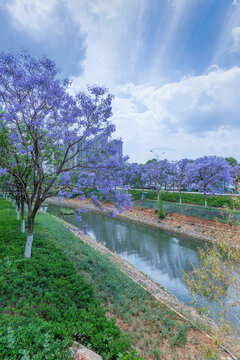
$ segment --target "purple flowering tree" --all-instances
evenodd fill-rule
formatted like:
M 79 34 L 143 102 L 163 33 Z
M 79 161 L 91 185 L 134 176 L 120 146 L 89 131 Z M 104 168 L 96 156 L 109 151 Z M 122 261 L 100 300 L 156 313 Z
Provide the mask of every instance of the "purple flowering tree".
M 217 192 L 224 192 L 225 183 L 232 183 L 233 179 L 231 173 L 231 169 L 229 164 L 224 158 L 215 156 L 207 156 L 196 159 L 193 163 L 188 164 L 188 177 L 191 184 L 192 188 L 197 188 L 199 192 L 204 193 L 205 203 L 205 207 L 207 207 L 207 194 L 214 194 Z
M 156 160 L 146 164 L 145 166 L 146 172 L 146 177 L 148 181 L 151 185 L 155 186 L 156 189 L 158 194 L 158 201 L 159 199 L 159 193 L 163 185 L 167 182 L 169 174 L 169 163 L 167 159 L 158 161 Z
M 141 188 L 142 192 L 141 198 L 143 199 L 144 189 L 145 186 L 148 179 L 147 170 L 147 169 L 146 165 L 136 164 L 138 163 L 132 163 L 130 166 L 131 169 L 131 173 L 130 184 L 134 184 L 134 186 Z
M 237 191 L 239 190 L 240 174 L 240 166 L 237 164 L 232 164 L 231 167 L 231 172 L 233 179 L 234 187 L 235 185 L 235 190 Z
M 182 189 L 188 185 L 189 177 L 188 179 L 187 172 L 189 161 L 188 159 L 182 159 L 172 164 L 171 169 L 171 173 L 170 178 L 173 185 L 173 186 L 177 188 L 179 195 L 179 204 L 182 204 L 182 200 L 181 196 L 182 192 Z
M 73 189 L 72 175 L 75 171 L 79 179 L 73 184 L 82 197 L 91 185 L 97 186 L 104 196 L 115 201 L 118 210 L 130 205 L 130 197 L 123 191 L 117 190 L 117 186 L 122 184 L 119 167 L 123 162 L 114 163 L 110 156 L 105 162 L 97 157 L 94 151 L 94 138 L 110 136 L 115 129 L 110 120 L 112 113 L 111 103 L 113 98 L 106 89 L 99 87 L 88 87 L 88 93 L 80 92 L 75 96 L 71 96 L 68 90 L 70 83 L 68 79 L 60 80 L 55 63 L 46 57 L 35 59 L 27 51 L 0 53 L 0 105 L 4 111 L 1 116 L 0 131 L 4 136 L 0 142 L 0 168 L 7 172 L 19 185 L 28 210 L 28 230 L 25 251 L 25 258 L 31 257 L 31 250 L 33 241 L 34 221 L 37 212 L 43 202 L 50 196 L 49 191 L 54 188 L 57 193 L 66 194 Z M 113 181 L 106 173 L 110 176 L 110 169 L 118 171 L 119 178 Z

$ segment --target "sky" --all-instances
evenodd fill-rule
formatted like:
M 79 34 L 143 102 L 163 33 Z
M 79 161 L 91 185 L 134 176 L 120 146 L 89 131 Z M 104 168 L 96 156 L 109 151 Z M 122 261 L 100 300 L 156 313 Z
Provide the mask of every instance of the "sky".
M 72 91 L 76 92 L 85 90 L 87 85 L 99 85 L 107 87 L 114 96 L 112 120 L 116 126 L 115 138 L 122 138 L 124 154 L 130 156 L 130 161 L 142 163 L 154 157 L 176 160 L 187 157 L 193 159 L 205 155 L 232 156 L 240 160 L 240 0 L 0 0 L 0 51 L 25 48 L 34 56 L 46 55 L 55 60 L 63 76 L 72 78 Z

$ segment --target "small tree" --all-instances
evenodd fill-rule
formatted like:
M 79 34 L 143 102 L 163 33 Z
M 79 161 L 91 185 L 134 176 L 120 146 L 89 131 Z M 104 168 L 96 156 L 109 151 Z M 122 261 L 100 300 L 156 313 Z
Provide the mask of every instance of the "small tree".
M 151 184 L 155 186 L 158 194 L 158 201 L 159 199 L 159 194 L 160 190 L 165 182 L 167 181 L 169 173 L 169 163 L 167 159 L 163 160 L 157 161 L 153 161 L 145 165 L 146 171 L 146 176 Z
M 230 164 L 228 165 L 234 166 L 238 164 L 237 160 L 235 158 L 231 157 L 226 157 L 225 160 Z
M 160 191 L 158 203 L 158 209 L 157 213 L 159 218 L 164 219 L 166 217 L 166 213 L 163 209 L 163 194 L 164 192 L 162 188 Z
M 215 242 L 206 246 L 199 250 L 201 261 L 190 273 L 184 275 L 185 280 L 190 289 L 195 306 L 199 306 L 199 296 L 201 299 L 200 312 L 209 314 L 216 321 L 217 325 L 215 329 L 215 344 L 223 343 L 229 333 L 239 336 L 240 332 L 240 231 L 239 224 L 235 223 L 233 230 L 234 236 L 232 241 L 229 230 L 220 230 L 215 232 Z M 235 213 L 234 208 L 239 207 L 239 198 L 235 196 L 233 209 L 228 209 L 230 220 L 235 218 Z
M 143 199 L 144 192 L 144 188 L 146 184 L 148 178 L 147 171 L 147 166 L 145 165 L 141 165 L 136 163 L 132 163 L 130 167 L 131 171 L 130 183 L 133 184 L 138 187 L 141 188 L 142 192 L 141 198 Z
M 179 161 L 178 161 L 173 164 L 172 165 L 172 169 L 170 178 L 175 186 L 176 186 L 179 193 L 179 202 L 181 205 L 182 201 L 182 196 L 181 198 L 182 193 L 182 189 L 188 185 L 189 181 L 189 179 L 187 175 L 187 170 L 189 162 L 189 160 L 187 159 L 183 159 Z

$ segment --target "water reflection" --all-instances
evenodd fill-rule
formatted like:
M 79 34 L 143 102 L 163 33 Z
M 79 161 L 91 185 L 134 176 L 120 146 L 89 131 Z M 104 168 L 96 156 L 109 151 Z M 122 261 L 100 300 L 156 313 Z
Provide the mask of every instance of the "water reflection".
M 200 258 L 198 252 L 198 248 L 203 246 L 201 244 L 192 240 L 173 236 L 163 230 L 151 229 L 144 226 L 123 221 L 92 212 L 83 215 L 83 216 L 88 225 L 88 234 L 115 252 L 144 273 L 148 275 L 186 304 L 190 305 L 192 300 L 189 294 L 188 289 L 183 279 L 183 273 L 191 271 L 192 264 L 197 266 L 200 262 Z M 79 225 L 74 216 L 75 215 L 63 215 L 61 212 L 61 206 L 50 204 L 48 206 L 48 212 L 63 218 L 68 222 L 77 226 Z M 229 313 L 227 317 L 235 327 L 239 326 L 238 321 L 240 314 L 240 309 L 236 306 L 235 311 L 236 318 Z M 222 308 L 216 309 L 212 300 L 205 298 L 205 306 L 210 310 L 217 315 Z M 202 300 L 197 295 L 197 302 L 199 306 L 203 305 Z M 226 306 L 230 305 L 230 301 L 228 297 L 224 299 Z M 228 289 L 230 293 L 233 289 Z
M 104 243 L 109 248 L 113 250 L 122 257 L 131 263 L 138 269 L 152 277 L 156 281 L 183 301 L 189 305 L 191 299 L 188 293 L 188 290 L 182 278 L 183 272 L 189 272 L 191 268 L 191 264 L 197 265 L 200 261 L 197 249 L 199 246 L 198 244 L 174 237 L 161 230 L 154 230 L 138 225 L 124 222 L 97 214 L 88 213 L 86 218 L 89 228 L 89 232 L 95 239 Z
M 183 272 L 189 272 L 191 269 L 191 264 L 197 265 L 200 261 L 197 249 L 201 245 L 193 241 L 187 240 L 173 236 L 162 230 L 157 230 L 115 219 L 97 213 L 89 212 L 83 216 L 88 225 L 88 233 L 98 241 L 102 243 L 128 261 L 138 269 L 145 273 L 158 282 L 164 287 L 185 303 L 190 305 L 191 299 L 188 292 L 188 289 L 182 278 Z M 60 208 L 53 205 L 49 205 L 49 211 L 60 216 Z M 64 218 L 71 223 L 77 225 L 74 216 L 69 215 Z

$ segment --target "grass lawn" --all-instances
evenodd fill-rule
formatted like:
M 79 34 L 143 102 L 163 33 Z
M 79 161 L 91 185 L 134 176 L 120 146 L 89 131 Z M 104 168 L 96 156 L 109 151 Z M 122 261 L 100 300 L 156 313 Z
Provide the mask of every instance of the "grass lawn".
M 105 256 L 99 253 L 70 232 L 59 220 L 48 214 L 37 215 L 32 255 L 30 260 L 23 260 L 24 247 L 26 236 L 20 233 L 20 225 L 17 221 L 15 212 L 7 201 L 0 200 L 0 273 L 1 309 L 2 315 L 0 321 L 0 349 L 1 359 L 25 359 L 69 359 L 69 349 L 74 339 L 99 353 L 105 359 L 129 359 L 165 359 L 169 360 L 192 359 L 205 359 L 200 341 L 204 336 L 154 298 L 121 271 Z M 132 353 L 130 343 L 137 353 Z M 122 331 L 115 324 L 115 319 Z

